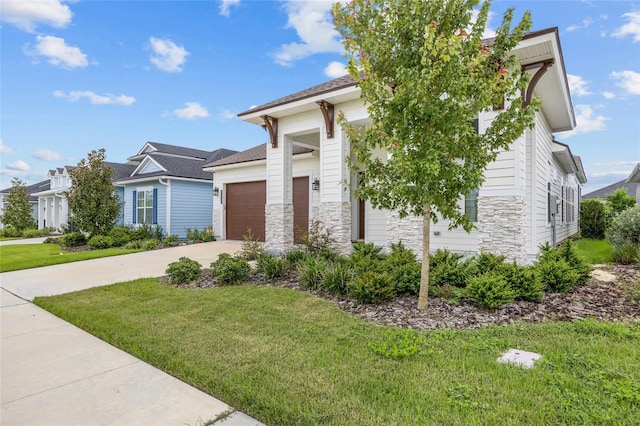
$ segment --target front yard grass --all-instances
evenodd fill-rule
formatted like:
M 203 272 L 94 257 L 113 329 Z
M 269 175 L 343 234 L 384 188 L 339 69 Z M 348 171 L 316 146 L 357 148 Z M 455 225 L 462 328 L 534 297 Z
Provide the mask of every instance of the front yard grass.
M 329 302 L 303 292 L 268 286 L 237 286 L 203 289 L 175 288 L 150 278 L 63 295 L 36 299 L 35 303 L 81 328 L 216 397 L 258 419 L 271 425 L 318 424 L 357 425 L 404 424 L 510 424 L 640 424 L 640 325 L 586 321 L 486 328 L 474 331 L 414 331 L 375 326 L 343 312 Z M 496 363 L 496 357 L 511 347 L 544 355 L 531 371 Z M 405 358 L 399 355 L 417 352 Z
M 37 244 L 11 245 L 6 245 L 0 246 L 0 272 L 5 272 L 59 264 L 92 259 L 126 254 L 144 251 L 142 250 L 132 250 L 116 248 L 101 250 L 94 250 L 79 252 L 64 252 L 58 244 Z
M 592 264 L 598 264 L 609 263 L 613 261 L 612 254 L 612 246 L 607 240 L 585 239 L 580 239 L 575 242 L 575 245 L 578 251 L 586 261 Z

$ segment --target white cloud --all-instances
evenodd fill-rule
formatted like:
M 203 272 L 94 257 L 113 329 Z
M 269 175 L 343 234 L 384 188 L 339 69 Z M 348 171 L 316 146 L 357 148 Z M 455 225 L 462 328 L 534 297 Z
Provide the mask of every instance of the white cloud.
M 233 112 L 225 108 L 223 108 L 218 112 L 217 116 L 220 121 L 228 121 L 236 118 L 236 113 Z
M 606 127 L 606 123 L 610 118 L 602 115 L 596 115 L 593 109 L 590 105 L 581 104 L 576 106 L 576 128 L 570 131 L 564 132 L 561 133 L 562 137 L 567 138 L 579 134 L 589 133 L 597 131 L 603 131 Z
M 287 28 L 293 28 L 301 41 L 282 45 L 273 55 L 275 62 L 284 66 L 289 66 L 297 60 L 305 58 L 318 53 L 343 53 L 343 49 L 338 32 L 334 29 L 330 12 L 333 0 L 301 1 L 289 0 L 285 6 L 288 17 Z
M 568 81 L 570 90 L 572 95 L 581 96 L 587 96 L 591 94 L 591 93 L 588 89 L 587 83 L 582 77 L 577 75 L 567 74 Z
M 186 119 L 205 118 L 209 116 L 209 114 L 205 107 L 196 102 L 186 102 L 184 108 L 180 109 L 175 109 L 173 112 L 175 116 Z
M 109 94 L 99 95 L 92 91 L 72 91 L 67 93 L 57 90 L 52 93 L 54 97 L 66 99 L 72 102 L 77 102 L 83 98 L 87 98 L 91 104 L 98 105 L 130 105 L 134 103 L 136 99 L 134 97 L 125 95 L 124 94 L 118 95 Z
M 618 38 L 623 38 L 628 35 L 632 36 L 634 42 L 640 42 L 640 11 L 634 11 L 632 12 L 626 13 L 622 16 L 628 20 L 628 22 L 617 29 L 612 33 L 612 36 Z
M 45 56 L 50 64 L 64 68 L 71 69 L 81 67 L 85 67 L 88 65 L 87 56 L 77 47 L 67 45 L 63 38 L 48 36 L 36 36 L 36 45 L 34 49 L 26 49 L 25 53 L 34 56 Z
M 624 70 L 622 71 L 615 71 L 611 73 L 611 77 L 616 81 L 616 85 L 624 90 L 627 94 L 634 95 L 640 95 L 640 73 L 634 71 L 628 70 Z
M 15 162 L 7 165 L 7 169 L 15 171 L 26 172 L 30 170 L 30 168 L 28 164 L 22 160 L 19 160 Z
M 187 56 L 190 54 L 183 46 L 179 46 L 169 39 L 159 39 L 151 36 L 150 41 L 151 47 L 154 53 L 151 55 L 150 60 L 158 69 L 168 72 L 181 72 Z
M 43 148 L 39 148 L 41 149 L 36 149 L 33 154 L 33 158 L 34 157 L 41 160 L 48 161 L 56 161 L 61 159 L 62 157 L 59 153 L 49 149 Z
M 337 61 L 333 61 L 328 64 L 324 69 L 324 74 L 328 77 L 333 78 L 337 78 L 342 76 L 348 74 L 348 72 L 345 67 L 345 64 Z
M 615 93 L 614 93 L 610 91 L 606 91 L 602 93 L 605 99 L 615 99 L 616 97 Z
M 1 137 L 0 140 L 0 154 L 5 155 L 12 155 L 14 152 L 9 146 L 5 145 Z
M 594 21 L 590 18 L 586 18 L 581 21 L 581 24 L 575 24 L 571 25 L 565 29 L 568 32 L 570 32 L 589 27 Z
M 0 3 L 0 16 L 2 20 L 19 28 L 28 32 L 34 32 L 39 24 L 46 24 L 56 28 L 64 28 L 70 23 L 73 15 L 68 6 L 58 0 L 40 1 L 32 1 L 26 0 L 12 1 L 2 0 Z
M 219 14 L 223 16 L 228 17 L 230 16 L 230 7 L 235 6 L 239 5 L 240 1 L 241 0 L 220 0 Z

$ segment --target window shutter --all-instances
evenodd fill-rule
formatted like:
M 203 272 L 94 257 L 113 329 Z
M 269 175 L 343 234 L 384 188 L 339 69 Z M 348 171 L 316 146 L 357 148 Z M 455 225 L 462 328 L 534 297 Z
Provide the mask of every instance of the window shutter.
M 155 188 L 153 190 L 153 199 L 152 201 L 153 205 L 153 209 L 152 213 L 153 217 L 153 224 L 156 225 L 157 225 L 158 221 L 157 216 L 157 200 L 158 190 L 159 189 Z
M 133 205 L 132 219 L 132 223 L 135 224 L 136 222 L 137 203 L 137 192 L 135 189 L 133 192 L 133 201 L 132 205 Z

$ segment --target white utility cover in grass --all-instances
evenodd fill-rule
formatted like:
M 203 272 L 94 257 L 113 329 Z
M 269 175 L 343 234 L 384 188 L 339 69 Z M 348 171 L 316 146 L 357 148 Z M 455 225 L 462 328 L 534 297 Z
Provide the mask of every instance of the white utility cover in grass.
M 515 364 L 522 367 L 527 369 L 533 367 L 534 363 L 537 359 L 541 358 L 541 355 L 536 353 L 524 351 L 516 349 L 510 349 L 496 360 L 500 363 L 506 363 Z

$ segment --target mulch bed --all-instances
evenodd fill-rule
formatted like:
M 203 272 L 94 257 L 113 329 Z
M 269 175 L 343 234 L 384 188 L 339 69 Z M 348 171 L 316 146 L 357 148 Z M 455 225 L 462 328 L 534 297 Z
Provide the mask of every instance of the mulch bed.
M 430 296 L 427 311 L 417 310 L 417 296 L 401 296 L 380 305 L 361 304 L 349 298 L 340 298 L 322 292 L 303 290 L 300 286 L 294 273 L 284 279 L 270 281 L 259 275 L 253 275 L 247 282 L 252 285 L 269 285 L 301 290 L 325 299 L 347 312 L 373 323 L 397 327 L 417 329 L 474 329 L 491 325 L 507 325 L 521 322 L 536 323 L 548 321 L 567 321 L 590 318 L 606 321 L 622 321 L 630 323 L 640 323 L 640 303 L 631 300 L 626 294 L 631 284 L 640 285 L 640 264 L 626 265 L 604 266 L 608 272 L 616 276 L 616 282 L 603 282 L 592 278 L 586 284 L 574 287 L 571 292 L 546 294 L 541 302 L 516 301 L 498 309 L 490 310 L 474 306 L 469 299 L 461 298 L 458 304 L 450 303 L 443 299 Z M 211 270 L 205 269 L 197 280 L 182 286 L 192 288 L 208 288 L 221 286 L 212 275 Z M 168 283 L 167 277 L 162 277 L 161 281 Z

